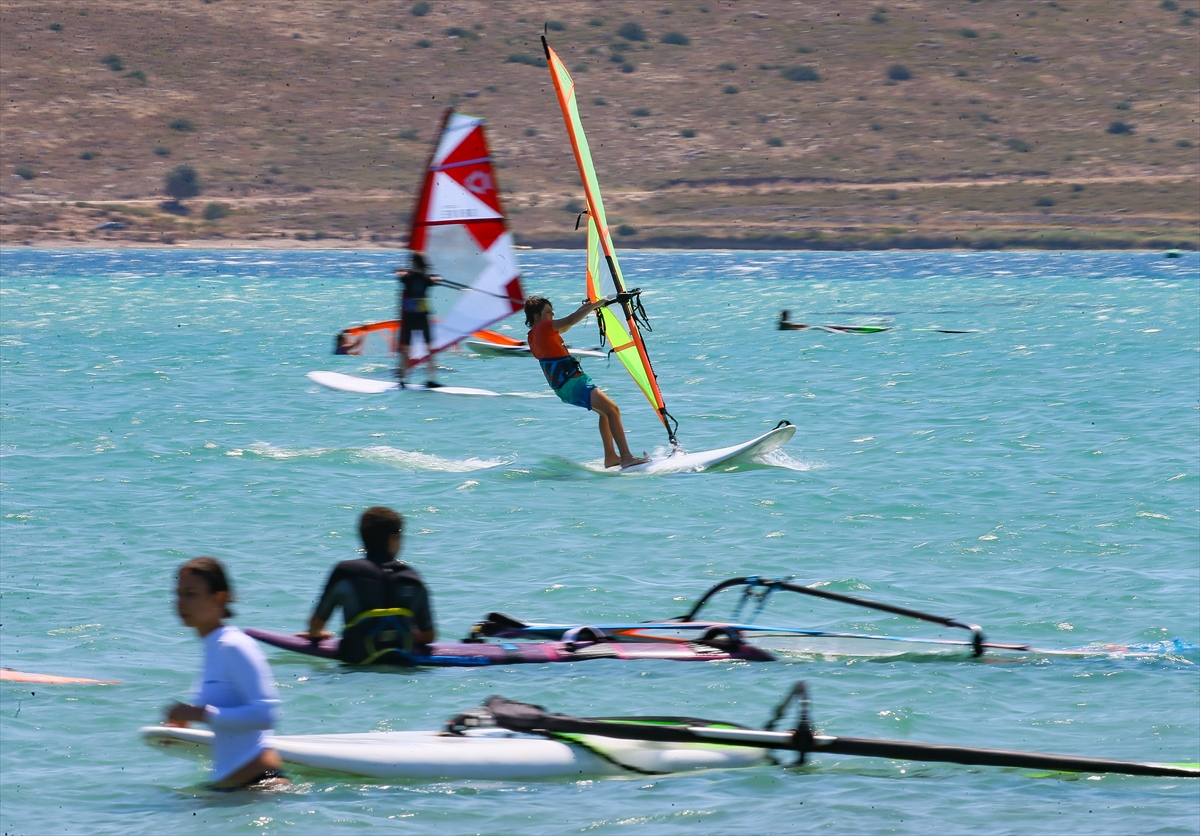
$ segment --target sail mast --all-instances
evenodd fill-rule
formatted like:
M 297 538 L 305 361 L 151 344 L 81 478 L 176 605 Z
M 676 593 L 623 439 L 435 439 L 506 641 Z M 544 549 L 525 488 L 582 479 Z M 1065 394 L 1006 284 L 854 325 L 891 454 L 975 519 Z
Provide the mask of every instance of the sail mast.
M 427 211 L 433 173 L 433 162 L 435 157 L 447 124 L 453 112 L 453 108 L 446 108 L 437 132 L 437 138 L 432 145 L 424 167 L 425 174 L 410 220 L 409 244 L 411 265 L 411 254 L 418 251 L 413 245 L 418 238 L 418 227 L 419 219 L 423 218 Z M 399 348 L 400 330 L 403 325 L 404 312 L 403 307 L 404 283 L 397 278 L 397 318 L 396 347 Z M 406 369 L 401 365 L 404 361 L 403 356 L 397 352 L 397 379 L 404 380 Z M 417 361 L 409 357 L 409 366 L 415 366 Z
M 421 233 L 424 220 L 427 216 L 434 174 L 434 162 L 446 131 L 447 126 L 454 112 L 452 108 L 446 108 L 438 128 L 437 137 L 432 146 L 424 167 L 425 175 L 410 221 L 409 248 L 411 252 L 421 251 L 424 237 Z

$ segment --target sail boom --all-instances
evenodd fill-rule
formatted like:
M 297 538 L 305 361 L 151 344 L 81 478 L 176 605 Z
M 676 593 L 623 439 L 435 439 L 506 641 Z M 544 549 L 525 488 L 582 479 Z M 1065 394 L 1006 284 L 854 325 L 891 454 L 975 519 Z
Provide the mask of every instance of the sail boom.
M 473 225 L 492 223 L 506 225 L 506 220 L 501 216 L 496 218 L 476 218 L 470 220 Z M 452 219 L 447 220 L 432 220 L 428 221 L 423 225 L 427 227 L 436 226 L 456 225 L 464 222 L 462 220 Z
M 431 166 L 429 171 L 443 171 L 470 165 L 485 163 L 489 163 L 493 160 L 491 156 L 458 162 L 439 166 Z

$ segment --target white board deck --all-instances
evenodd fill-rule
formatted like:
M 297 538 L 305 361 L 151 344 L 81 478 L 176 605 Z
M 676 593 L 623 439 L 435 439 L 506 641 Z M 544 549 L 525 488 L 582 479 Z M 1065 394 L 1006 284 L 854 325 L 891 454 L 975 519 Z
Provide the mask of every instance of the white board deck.
M 464 340 L 462 344 L 465 350 L 478 354 L 483 357 L 531 357 L 531 352 L 526 345 L 506 345 L 479 340 Z M 605 352 L 591 349 L 577 349 L 568 347 L 569 354 L 579 357 L 586 357 L 603 358 L 607 356 Z
M 654 459 L 646 463 L 620 469 L 620 473 L 694 472 L 739 459 L 747 459 L 763 455 L 778 449 L 791 439 L 797 429 L 794 425 L 789 424 L 777 427 L 762 435 L 744 443 L 723 448 L 692 453 L 686 453 Z
M 337 391 L 365 394 L 377 394 L 400 391 L 398 383 L 394 380 L 379 379 L 326 371 L 313 371 L 305 375 L 311 380 L 318 384 Z M 498 396 L 501 394 L 490 390 L 466 387 L 446 386 L 427 388 L 422 384 L 409 384 L 404 388 L 404 392 L 432 392 L 451 395 Z
M 761 750 L 745 747 L 704 744 L 669 744 L 585 736 L 586 747 L 495 728 L 470 730 L 460 737 L 433 731 L 404 731 L 272 737 L 273 745 L 285 763 L 367 777 L 390 779 L 402 778 L 434 780 L 524 780 L 540 778 L 623 775 L 640 770 L 664 773 L 761 765 L 768 762 Z M 158 726 L 140 729 L 144 742 L 168 754 L 188 758 L 206 758 L 213 738 L 211 730 Z M 610 760 L 593 753 L 589 748 L 604 752 Z

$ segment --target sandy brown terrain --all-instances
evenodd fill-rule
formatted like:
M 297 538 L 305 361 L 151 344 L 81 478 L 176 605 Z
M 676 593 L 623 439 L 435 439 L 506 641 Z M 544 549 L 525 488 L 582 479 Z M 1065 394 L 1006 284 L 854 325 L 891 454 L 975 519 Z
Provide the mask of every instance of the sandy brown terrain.
M 580 188 L 538 40 L 544 28 L 574 74 L 609 212 L 622 246 L 845 247 L 939 246 L 1200 247 L 1200 0 L 1023 2 L 951 0 L 872 5 L 812 0 L 697 0 L 693 2 L 482 0 L 411 2 L 183 0 L 34 3 L 0 0 L 0 243 L 228 246 L 404 246 L 412 195 L 444 106 L 486 117 L 514 232 L 523 244 L 576 246 Z M 194 166 L 203 186 L 185 215 L 163 211 L 165 174 L 180 163 Z

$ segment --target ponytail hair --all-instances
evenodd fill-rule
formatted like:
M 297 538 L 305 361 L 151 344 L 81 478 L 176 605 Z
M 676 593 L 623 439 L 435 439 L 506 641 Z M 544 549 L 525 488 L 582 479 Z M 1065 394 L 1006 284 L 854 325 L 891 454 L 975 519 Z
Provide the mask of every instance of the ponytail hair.
M 179 568 L 177 575 L 182 576 L 184 572 L 190 572 L 203 580 L 210 593 L 225 592 L 229 594 L 229 601 L 235 600 L 234 595 L 223 565 L 213 557 L 197 557 L 186 562 Z M 223 618 L 232 618 L 234 614 L 227 604 L 223 613 Z

